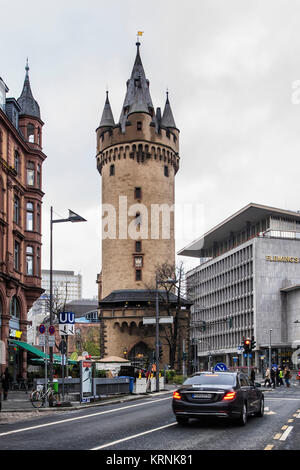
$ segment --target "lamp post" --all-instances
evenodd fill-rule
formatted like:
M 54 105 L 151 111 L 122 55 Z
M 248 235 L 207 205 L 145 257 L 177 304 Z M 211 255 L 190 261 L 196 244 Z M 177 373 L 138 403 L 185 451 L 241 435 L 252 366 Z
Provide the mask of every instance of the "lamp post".
M 159 281 L 157 275 L 156 276 L 156 323 L 155 321 L 156 327 L 156 341 L 155 346 L 156 344 L 155 352 L 156 350 L 156 356 L 155 360 L 156 364 L 156 391 L 159 392 L 159 305 L 158 288 L 159 284 L 163 284 L 167 283 L 175 285 L 177 281 L 178 280 L 168 279 L 163 281 Z
M 53 208 L 51 205 L 50 214 L 50 325 L 53 325 L 54 321 L 53 314 L 53 223 L 74 222 L 85 222 L 85 219 L 69 209 L 69 217 L 65 219 L 53 219 Z M 53 347 L 49 347 L 49 375 L 50 383 L 54 382 L 53 381 Z

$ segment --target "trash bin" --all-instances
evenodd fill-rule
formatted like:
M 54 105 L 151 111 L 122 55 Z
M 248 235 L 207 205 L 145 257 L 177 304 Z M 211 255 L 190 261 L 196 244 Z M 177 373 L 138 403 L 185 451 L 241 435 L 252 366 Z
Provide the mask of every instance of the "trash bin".
M 58 379 L 53 379 L 53 389 L 54 393 L 58 393 L 58 384 L 59 386 L 58 382 Z
M 133 393 L 134 387 L 135 378 L 133 377 L 129 377 L 129 387 L 130 393 Z

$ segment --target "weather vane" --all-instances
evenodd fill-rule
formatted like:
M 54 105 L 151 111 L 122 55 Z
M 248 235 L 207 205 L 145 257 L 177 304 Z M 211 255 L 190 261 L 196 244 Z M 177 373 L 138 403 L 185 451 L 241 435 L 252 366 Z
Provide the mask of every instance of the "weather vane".
M 139 37 L 143 35 L 143 31 L 138 31 L 137 34 L 137 42 L 139 42 Z

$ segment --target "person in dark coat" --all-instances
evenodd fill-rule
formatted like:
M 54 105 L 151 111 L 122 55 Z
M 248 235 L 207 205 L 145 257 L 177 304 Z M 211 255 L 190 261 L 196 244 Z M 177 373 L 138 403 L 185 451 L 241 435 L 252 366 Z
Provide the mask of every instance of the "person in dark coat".
M 254 386 L 255 380 L 255 372 L 254 367 L 252 370 L 251 368 L 250 379 L 251 382 Z
M 276 371 L 274 367 L 272 367 L 271 370 L 271 384 L 274 389 L 276 386 Z
M 9 384 L 10 376 L 8 370 L 8 368 L 6 368 L 4 373 L 2 374 L 1 378 L 3 393 L 4 400 L 7 400 L 8 392 L 9 388 Z

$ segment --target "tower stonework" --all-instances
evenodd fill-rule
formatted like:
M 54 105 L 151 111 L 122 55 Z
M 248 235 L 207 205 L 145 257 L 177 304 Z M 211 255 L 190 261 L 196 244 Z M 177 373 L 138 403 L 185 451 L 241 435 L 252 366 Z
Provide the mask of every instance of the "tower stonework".
M 179 168 L 179 131 L 175 124 L 168 96 L 162 116 L 159 107 L 155 112 L 149 90 L 149 82 L 146 78 L 140 55 L 140 43 L 137 43 L 137 52 L 131 76 L 127 83 L 127 89 L 119 121 L 115 123 L 107 94 L 100 124 L 96 131 L 97 137 L 97 168 L 102 177 L 102 271 L 99 277 L 99 309 L 101 321 L 101 350 L 103 356 L 125 356 L 133 360 L 146 355 L 155 348 L 155 326 L 143 325 L 143 317 L 155 315 L 155 300 L 154 296 L 156 269 L 164 263 L 175 264 L 174 214 L 175 176 Z M 168 362 L 166 349 L 164 347 L 164 360 Z

